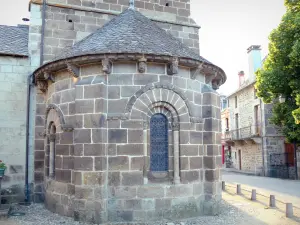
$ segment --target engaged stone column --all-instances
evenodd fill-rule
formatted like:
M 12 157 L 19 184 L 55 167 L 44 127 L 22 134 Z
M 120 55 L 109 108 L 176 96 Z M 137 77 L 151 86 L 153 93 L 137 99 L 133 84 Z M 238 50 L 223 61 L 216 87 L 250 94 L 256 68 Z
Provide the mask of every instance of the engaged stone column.
M 179 176 L 180 171 L 179 162 L 179 132 L 178 130 L 174 130 L 174 184 L 180 184 L 180 174 Z
M 55 145 L 55 141 L 56 135 L 54 134 L 50 134 L 49 137 L 50 144 L 49 161 L 49 175 L 50 177 L 54 177 L 54 159 L 55 151 L 54 153 L 55 149 L 54 151 Z
M 148 146 L 147 137 L 147 129 L 148 127 L 146 122 L 144 123 L 143 136 L 143 144 L 144 160 L 144 169 L 143 167 L 144 184 L 147 184 L 148 182 L 147 172 L 148 164 L 147 155 L 148 157 L 147 150 L 147 144 Z

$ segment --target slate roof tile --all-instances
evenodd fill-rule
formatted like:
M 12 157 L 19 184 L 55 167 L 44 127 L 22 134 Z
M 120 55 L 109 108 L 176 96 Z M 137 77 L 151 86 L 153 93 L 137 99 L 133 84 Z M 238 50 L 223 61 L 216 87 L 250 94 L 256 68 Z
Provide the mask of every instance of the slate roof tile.
M 28 56 L 28 41 L 29 27 L 25 25 L 14 26 L 10 26 L 0 25 L 0 55 L 13 55 L 24 56 Z

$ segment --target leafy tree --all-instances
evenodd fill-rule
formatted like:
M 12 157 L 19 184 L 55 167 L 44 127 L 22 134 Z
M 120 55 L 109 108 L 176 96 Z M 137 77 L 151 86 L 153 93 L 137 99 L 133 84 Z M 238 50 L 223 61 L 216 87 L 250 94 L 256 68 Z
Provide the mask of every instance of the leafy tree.
M 287 10 L 279 26 L 271 32 L 269 37 L 270 41 L 269 48 L 269 54 L 265 61 L 263 68 L 257 71 L 257 80 L 256 84 L 257 94 L 265 103 L 274 103 L 273 111 L 273 115 L 270 121 L 274 124 L 281 127 L 284 134 L 289 142 L 300 142 L 300 0 L 285 0 L 285 5 Z M 281 104 L 278 100 L 279 97 L 285 97 L 285 102 Z

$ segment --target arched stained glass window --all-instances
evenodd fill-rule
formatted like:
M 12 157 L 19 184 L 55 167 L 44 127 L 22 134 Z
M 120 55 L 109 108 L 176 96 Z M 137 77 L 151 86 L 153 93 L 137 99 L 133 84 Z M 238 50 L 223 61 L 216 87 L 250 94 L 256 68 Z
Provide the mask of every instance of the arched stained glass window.
M 166 116 L 160 113 L 159 113 L 152 115 L 150 122 L 150 145 L 151 149 L 150 158 L 150 170 L 154 172 L 163 172 L 168 171 L 168 120 Z

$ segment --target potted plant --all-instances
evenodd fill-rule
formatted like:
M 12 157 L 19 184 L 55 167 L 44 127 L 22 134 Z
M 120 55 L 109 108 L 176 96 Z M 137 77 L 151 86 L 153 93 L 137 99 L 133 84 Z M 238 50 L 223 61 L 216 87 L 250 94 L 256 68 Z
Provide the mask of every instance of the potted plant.
M 0 161 L 0 177 L 3 177 L 4 175 L 4 173 L 6 169 L 7 168 L 5 163 L 1 160 Z

